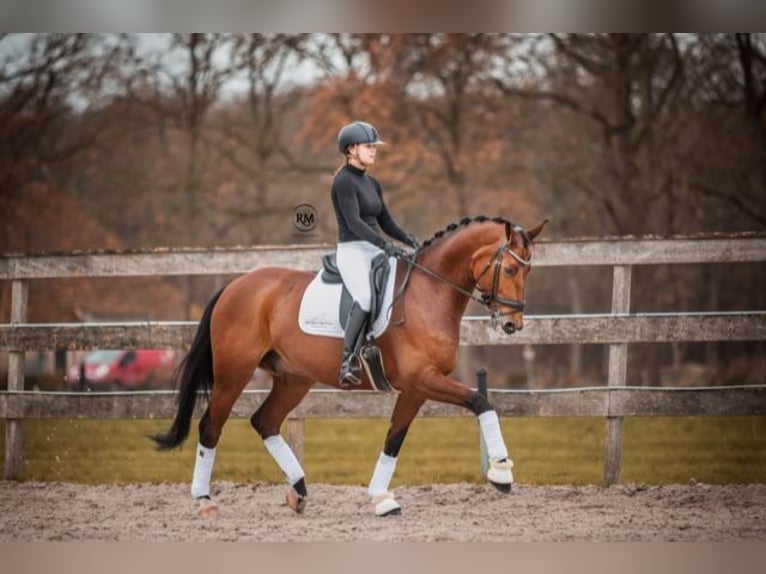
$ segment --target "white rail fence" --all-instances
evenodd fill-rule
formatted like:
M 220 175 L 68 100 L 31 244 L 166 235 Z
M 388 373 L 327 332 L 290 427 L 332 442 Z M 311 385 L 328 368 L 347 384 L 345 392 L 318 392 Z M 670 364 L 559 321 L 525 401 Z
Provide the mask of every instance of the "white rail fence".
M 464 318 L 461 327 L 461 345 L 520 345 L 601 343 L 609 345 L 608 377 L 605 386 L 562 390 L 489 390 L 489 398 L 501 416 L 553 417 L 562 416 L 596 416 L 605 418 L 604 483 L 612 484 L 620 482 L 623 420 L 626 416 L 766 415 L 766 385 L 694 388 L 653 388 L 630 386 L 627 380 L 628 345 L 632 343 L 766 340 L 766 311 L 634 314 L 630 312 L 632 267 L 638 265 L 748 262 L 761 265 L 766 259 L 766 235 L 749 235 L 662 239 L 607 239 L 538 243 L 535 250 L 535 266 L 611 266 L 613 270 L 612 305 L 610 314 L 547 316 L 526 316 L 524 330 L 508 338 L 491 327 L 487 319 Z M 81 253 L 57 255 L 0 255 L 0 280 L 12 282 L 11 316 L 9 324 L 0 324 L 0 350 L 9 353 L 8 390 L 0 392 L 0 417 L 6 424 L 4 479 L 18 479 L 22 457 L 22 420 L 44 418 L 83 418 L 106 419 L 172 418 L 175 412 L 175 393 L 171 391 L 116 393 L 77 393 L 24 391 L 24 353 L 29 350 L 162 347 L 183 348 L 190 343 L 196 328 L 195 322 L 159 322 L 27 324 L 28 287 L 31 280 L 82 277 L 197 275 L 241 273 L 257 267 L 278 265 L 307 270 L 316 270 L 321 255 L 333 248 L 327 245 L 223 249 L 186 249 L 120 253 Z M 394 404 L 391 396 L 373 393 L 315 390 L 292 412 L 288 421 L 289 440 L 300 457 L 303 450 L 304 420 L 313 417 L 389 417 Z M 233 409 L 232 417 L 250 417 L 268 391 L 245 391 Z M 469 416 L 468 412 L 446 405 L 427 403 L 419 415 L 429 417 Z

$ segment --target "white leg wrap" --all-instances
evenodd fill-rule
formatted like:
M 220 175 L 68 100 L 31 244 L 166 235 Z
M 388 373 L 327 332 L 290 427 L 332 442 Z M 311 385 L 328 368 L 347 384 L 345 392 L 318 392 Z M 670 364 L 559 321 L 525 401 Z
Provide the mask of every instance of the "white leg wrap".
M 397 458 L 389 456 L 381 452 L 368 488 L 368 495 L 374 498 L 379 496 L 387 491 L 395 470 Z
M 487 411 L 478 416 L 480 427 L 487 449 L 488 458 L 496 460 L 501 460 L 508 457 L 508 453 L 501 433 L 498 416 L 495 411 Z
M 211 478 L 216 452 L 215 448 L 210 449 L 198 443 L 196 453 L 195 464 L 191 489 L 191 493 L 194 498 L 210 495 L 210 486 Z
M 286 443 L 281 435 L 277 434 L 266 438 L 263 442 L 266 448 L 278 465 L 284 474 L 289 484 L 293 484 L 305 476 L 305 474 L 300 464 L 289 445 Z

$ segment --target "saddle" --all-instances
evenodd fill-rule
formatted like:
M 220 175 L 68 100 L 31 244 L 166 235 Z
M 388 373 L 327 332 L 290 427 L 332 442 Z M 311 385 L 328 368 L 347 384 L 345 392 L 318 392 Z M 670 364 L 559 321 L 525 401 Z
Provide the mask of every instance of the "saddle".
M 369 278 L 372 296 L 371 301 L 370 317 L 356 344 L 355 352 L 374 387 L 380 391 L 392 391 L 393 389 L 385 375 L 382 354 L 374 339 L 372 332 L 372 327 L 378 317 L 384 310 L 384 301 L 391 268 L 388 257 L 384 254 L 380 254 L 372 260 Z M 337 266 L 336 253 L 332 252 L 322 256 L 322 262 L 321 281 L 327 284 L 344 284 Z M 353 303 L 353 299 L 347 288 L 343 285 L 341 295 L 338 318 L 341 325 L 345 325 Z
M 372 260 L 369 278 L 372 296 L 371 301 L 370 317 L 365 328 L 365 339 L 375 321 L 383 310 L 386 285 L 389 277 L 390 268 L 386 254 L 379 254 Z M 337 266 L 336 253 L 332 252 L 322 256 L 322 267 L 321 280 L 328 284 L 342 284 L 342 279 Z M 344 284 L 342 291 L 339 309 L 339 320 L 341 325 L 345 325 L 349 313 L 354 300 Z

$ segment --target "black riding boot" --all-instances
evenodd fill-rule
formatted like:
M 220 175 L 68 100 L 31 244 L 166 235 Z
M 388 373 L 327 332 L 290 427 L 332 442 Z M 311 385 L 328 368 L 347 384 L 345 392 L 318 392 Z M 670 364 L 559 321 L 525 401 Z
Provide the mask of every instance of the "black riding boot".
M 343 351 L 343 358 L 340 371 L 339 380 L 341 386 L 359 385 L 361 381 L 360 377 L 361 373 L 361 368 L 358 364 L 354 364 L 354 353 L 358 339 L 368 319 L 369 312 L 363 310 L 356 301 L 354 302 L 350 311 L 345 328 Z

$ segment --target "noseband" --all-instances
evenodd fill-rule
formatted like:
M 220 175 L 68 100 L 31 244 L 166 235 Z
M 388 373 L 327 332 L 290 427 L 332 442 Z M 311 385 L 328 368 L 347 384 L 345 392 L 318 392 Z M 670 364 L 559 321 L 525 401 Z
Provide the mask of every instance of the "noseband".
M 525 309 L 526 302 L 522 300 L 504 298 L 498 295 L 501 266 L 504 253 L 508 253 L 520 264 L 524 267 L 530 266 L 530 260 L 525 259 L 520 256 L 511 249 L 506 242 L 502 242 L 495 254 L 493 260 L 488 261 L 481 273 L 476 278 L 477 285 L 484 274 L 488 271 L 490 267 L 493 267 L 493 276 L 491 290 L 488 294 L 477 287 L 481 294 L 480 301 L 483 304 L 492 312 L 493 319 L 516 312 L 521 312 Z M 504 313 L 500 313 L 499 309 L 491 310 L 494 304 L 509 307 L 514 311 Z

